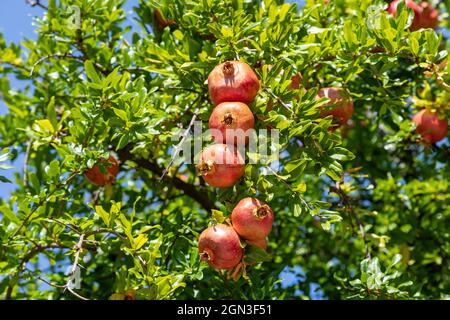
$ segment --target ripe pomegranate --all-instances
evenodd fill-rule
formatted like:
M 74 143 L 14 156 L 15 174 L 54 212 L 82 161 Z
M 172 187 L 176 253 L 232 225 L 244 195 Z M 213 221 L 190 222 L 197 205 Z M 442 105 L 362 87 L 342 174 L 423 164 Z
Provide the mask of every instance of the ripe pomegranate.
M 98 161 L 103 165 L 106 170 L 106 174 L 102 172 L 98 163 L 90 169 L 85 172 L 85 175 L 89 181 L 98 186 L 101 186 L 113 184 L 117 175 L 119 171 L 119 163 L 117 159 L 111 155 L 108 160 L 103 158 Z
M 410 27 L 411 31 L 414 31 L 423 28 L 430 28 L 435 29 L 439 24 L 438 18 L 439 12 L 429 3 L 424 1 L 419 4 L 416 3 L 412 0 L 405 0 L 406 6 L 414 10 L 414 17 L 412 23 Z M 391 2 L 388 8 L 388 12 L 394 16 L 396 15 L 397 9 L 398 4 L 400 0 L 396 0 Z
M 416 125 L 416 130 L 422 137 L 425 142 L 430 143 L 434 143 L 443 139 L 447 136 L 448 130 L 448 124 L 447 119 L 440 119 L 436 113 L 426 109 L 421 110 L 421 111 L 414 115 L 413 121 Z
M 245 239 L 253 240 L 262 239 L 268 236 L 271 230 L 274 217 L 272 209 L 265 203 L 255 198 L 248 197 L 241 200 L 232 211 L 232 215 L 231 217 L 233 226 L 238 234 Z
M 241 102 L 249 105 L 254 99 L 258 92 L 260 87 L 259 81 L 257 76 L 248 64 L 238 61 L 227 61 L 215 67 L 208 76 L 208 85 L 211 98 L 214 104 L 217 105 L 223 102 Z
M 245 241 L 250 245 L 254 245 L 264 250 L 266 250 L 268 245 L 267 240 L 266 238 L 259 238 L 261 239 L 247 240 Z
M 234 139 L 234 144 L 247 142 L 250 134 L 250 129 L 254 129 L 254 117 L 250 109 L 246 104 L 239 102 L 224 102 L 215 107 L 209 119 L 209 129 L 216 129 L 212 133 L 213 137 L 216 142 L 231 143 L 230 139 Z M 230 138 L 227 137 L 227 131 Z
M 223 188 L 233 186 L 244 175 L 245 165 L 244 161 L 235 147 L 231 145 L 221 144 L 215 144 L 205 148 L 201 153 L 197 167 L 197 169 L 207 183 L 212 186 Z
M 201 233 L 198 243 L 199 255 L 203 261 L 207 261 L 210 266 L 216 269 L 231 269 L 237 265 L 238 265 L 241 260 L 243 255 L 243 251 L 240 244 L 240 238 L 233 228 L 224 224 L 218 224 L 208 228 Z
M 168 26 L 172 25 L 176 22 L 173 20 L 169 20 L 163 17 L 160 11 L 156 9 L 154 12 L 155 18 L 160 28 L 163 29 Z
M 341 125 L 346 123 L 351 117 L 353 113 L 354 109 L 353 102 L 348 98 L 344 97 L 340 88 L 328 87 L 326 88 L 321 88 L 318 92 L 316 98 L 318 99 L 324 97 L 326 97 L 331 100 L 324 106 L 328 107 L 333 106 L 333 108 L 331 109 L 322 110 L 320 116 L 324 117 L 332 115 L 335 122 Z

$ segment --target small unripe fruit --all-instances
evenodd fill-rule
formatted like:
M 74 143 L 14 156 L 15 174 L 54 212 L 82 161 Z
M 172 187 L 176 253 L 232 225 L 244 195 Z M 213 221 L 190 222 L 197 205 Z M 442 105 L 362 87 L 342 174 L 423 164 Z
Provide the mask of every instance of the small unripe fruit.
M 249 105 L 254 99 L 258 92 L 260 87 L 259 81 L 257 76 L 248 64 L 238 61 L 227 61 L 215 67 L 208 76 L 208 86 L 211 99 L 215 105 L 217 105 L 223 102 L 241 102 Z
M 90 169 L 85 172 L 85 175 L 89 181 L 98 186 L 101 186 L 113 184 L 117 175 L 119 171 L 119 163 L 115 157 L 110 156 L 108 160 L 101 158 L 99 161 L 106 170 L 106 174 L 102 172 L 98 163 Z
M 196 166 L 199 173 L 209 185 L 222 188 L 230 187 L 237 183 L 240 178 L 244 175 L 245 169 L 245 163 L 241 156 L 235 147 L 231 145 L 221 144 L 215 144 L 205 148 L 201 153 L 197 166 Z
M 212 267 L 218 269 L 231 269 L 237 265 L 238 265 L 242 258 L 243 252 L 240 244 L 240 240 L 238 235 L 233 228 L 224 224 L 218 224 L 208 228 L 201 233 L 198 243 L 199 254 L 201 259 L 207 262 Z
M 439 119 L 437 113 L 431 111 L 426 109 L 424 109 L 419 112 L 413 117 L 413 121 L 416 125 L 416 130 L 422 137 L 425 142 L 430 143 L 434 143 L 439 141 L 443 139 L 447 136 L 448 130 L 448 124 L 447 119 Z
M 248 197 L 241 200 L 232 211 L 232 215 L 231 217 L 233 226 L 238 234 L 245 239 L 256 241 L 254 240 L 262 239 L 268 236 L 271 230 L 274 217 L 272 209 L 265 203 L 255 198 Z
M 267 248 L 268 243 L 266 238 L 260 238 L 262 239 L 246 240 L 247 244 L 256 246 L 264 250 L 268 249 Z
M 349 98 L 345 96 L 340 88 L 328 87 L 326 88 L 321 88 L 318 92 L 316 99 L 324 97 L 328 98 L 330 100 L 325 106 L 325 109 L 321 111 L 320 117 L 325 117 L 331 115 L 336 123 L 340 125 L 346 124 L 351 117 L 353 113 L 354 109 L 353 103 Z M 333 107 L 330 109 L 326 108 L 327 107 Z
M 411 31 L 414 31 L 423 28 L 430 28 L 435 29 L 439 24 L 438 18 L 439 12 L 429 3 L 424 1 L 419 4 L 416 3 L 412 0 L 405 0 L 406 6 L 414 10 L 414 17 L 410 27 Z M 388 10 L 388 12 L 395 16 L 397 11 L 397 7 L 400 0 L 395 0 L 390 3 Z
M 214 129 L 212 133 L 214 140 L 221 143 L 244 143 L 248 141 L 250 130 L 254 128 L 254 115 L 246 104 L 239 102 L 223 102 L 215 107 L 209 119 L 209 128 Z M 227 130 L 229 135 L 232 140 L 227 139 Z

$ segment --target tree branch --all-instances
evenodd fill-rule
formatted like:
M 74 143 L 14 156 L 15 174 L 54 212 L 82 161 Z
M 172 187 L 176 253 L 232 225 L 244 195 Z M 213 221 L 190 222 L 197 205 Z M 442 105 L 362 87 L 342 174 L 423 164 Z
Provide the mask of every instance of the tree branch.
M 163 181 L 173 183 L 174 187 L 184 192 L 184 194 L 190 197 L 200 204 L 205 210 L 209 211 L 217 208 L 214 204 L 204 192 L 197 190 L 195 186 L 187 183 L 183 181 L 176 177 L 172 177 L 164 176 Z M 134 162 L 140 167 L 146 169 L 152 172 L 157 176 L 161 176 L 164 170 L 151 160 L 139 158 L 130 152 L 132 146 L 127 146 L 117 152 L 122 163 L 129 159 Z

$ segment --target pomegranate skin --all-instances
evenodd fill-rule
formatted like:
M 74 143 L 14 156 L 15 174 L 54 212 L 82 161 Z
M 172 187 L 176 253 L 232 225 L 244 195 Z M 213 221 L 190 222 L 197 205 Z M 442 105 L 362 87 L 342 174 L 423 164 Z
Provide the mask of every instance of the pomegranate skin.
M 211 99 L 214 104 L 217 105 L 223 102 L 241 102 L 246 104 L 250 104 L 256 96 L 260 87 L 258 77 L 248 64 L 238 61 L 227 61 L 215 67 L 208 76 L 208 86 Z
M 101 186 L 113 184 L 119 171 L 119 163 L 117 159 L 113 156 L 109 156 L 108 160 L 102 158 L 98 161 L 102 163 L 108 162 L 109 163 L 104 165 L 107 172 L 107 174 L 102 173 L 98 164 L 97 164 L 90 169 L 88 169 L 85 173 L 86 178 L 92 183 L 98 186 Z
M 418 30 L 422 28 L 430 28 L 435 29 L 438 25 L 439 21 L 438 18 L 439 14 L 437 10 L 429 3 L 424 1 L 419 4 L 416 3 L 412 0 L 405 0 L 406 6 L 414 10 L 414 17 L 410 29 L 412 31 Z M 388 8 L 388 12 L 394 16 L 396 15 L 397 9 L 398 4 L 400 0 L 396 0 L 391 2 Z
M 324 88 L 321 88 L 318 92 L 316 99 L 326 97 L 331 100 L 324 106 L 335 106 L 331 109 L 322 110 L 320 116 L 325 117 L 331 115 L 336 123 L 340 125 L 346 124 L 351 117 L 354 111 L 354 107 L 352 101 L 344 97 L 340 88 L 328 87 Z
M 265 203 L 255 198 L 248 197 L 241 200 L 232 211 L 231 217 L 233 226 L 238 234 L 245 239 L 252 240 L 254 241 L 263 239 L 268 236 L 271 230 L 274 217 L 272 209 Z
M 206 229 L 202 232 L 199 238 L 198 245 L 199 253 L 202 260 L 207 262 L 212 267 L 216 269 L 231 269 L 237 265 L 241 260 L 243 255 L 243 251 L 240 244 L 240 239 L 238 235 L 232 227 L 222 224 L 217 224 Z
M 267 248 L 268 243 L 266 238 L 260 238 L 262 239 L 246 240 L 247 244 L 256 246 L 264 250 L 268 249 Z
M 209 119 L 209 129 L 215 129 L 212 134 L 215 142 L 226 143 L 247 143 L 251 131 L 249 129 L 254 129 L 254 115 L 246 104 L 239 102 L 223 102 L 215 107 Z M 238 130 L 242 130 L 243 135 L 238 135 L 240 131 L 233 132 L 234 141 L 227 141 L 227 137 L 226 135 L 227 131 Z
M 448 132 L 448 124 L 447 119 L 439 119 L 437 114 L 426 109 L 424 109 L 419 112 L 415 114 L 412 120 L 416 125 L 416 130 L 422 137 L 425 142 L 432 143 L 438 142 L 446 137 Z
M 244 161 L 239 153 L 233 145 L 219 144 L 214 144 L 205 148 L 201 153 L 197 167 L 198 172 L 202 175 L 206 183 L 214 187 L 224 188 L 233 186 L 245 174 L 245 165 Z

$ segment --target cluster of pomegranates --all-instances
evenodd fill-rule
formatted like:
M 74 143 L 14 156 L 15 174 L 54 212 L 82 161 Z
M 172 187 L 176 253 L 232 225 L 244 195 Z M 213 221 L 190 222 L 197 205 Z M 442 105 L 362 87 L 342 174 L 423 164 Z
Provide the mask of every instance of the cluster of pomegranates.
M 216 269 L 233 269 L 243 262 L 244 251 L 241 245 L 241 238 L 245 240 L 248 245 L 253 245 L 265 250 L 267 249 L 267 237 L 271 231 L 274 217 L 272 209 L 265 203 L 255 198 L 248 197 L 241 200 L 232 211 L 231 218 L 232 225 L 220 224 L 213 225 L 202 232 L 199 238 L 198 245 L 200 258 L 205 261 L 212 267 Z
M 213 68 L 208 77 L 208 86 L 211 99 L 215 106 L 209 118 L 209 126 L 215 144 L 208 146 L 201 152 L 197 166 L 199 173 L 209 185 L 221 188 L 230 187 L 237 183 L 244 173 L 245 163 L 235 145 L 247 144 L 250 130 L 254 128 L 254 116 L 248 105 L 253 101 L 260 88 L 259 79 L 249 65 L 240 61 L 227 61 Z

